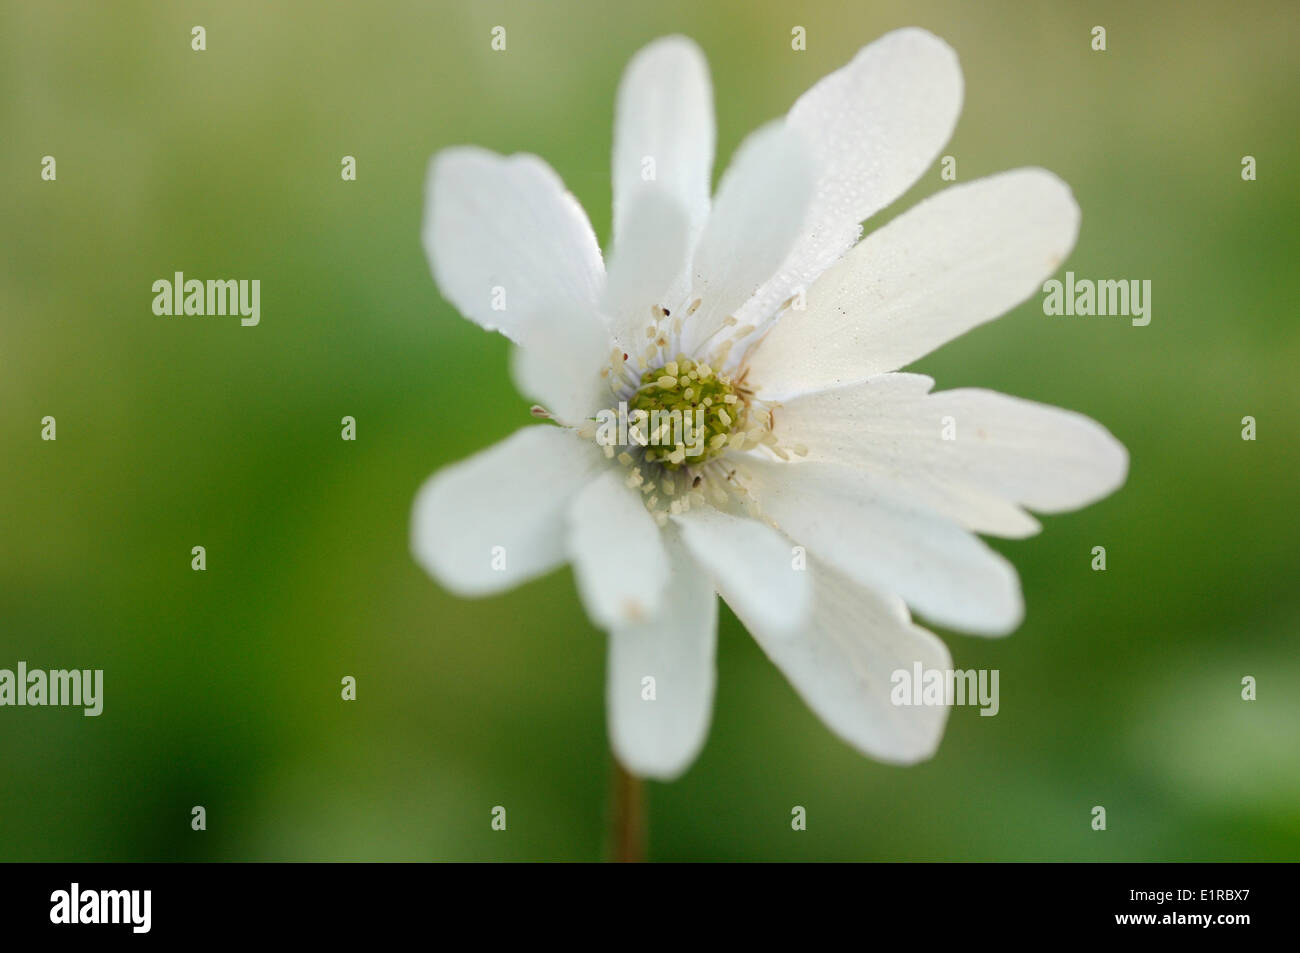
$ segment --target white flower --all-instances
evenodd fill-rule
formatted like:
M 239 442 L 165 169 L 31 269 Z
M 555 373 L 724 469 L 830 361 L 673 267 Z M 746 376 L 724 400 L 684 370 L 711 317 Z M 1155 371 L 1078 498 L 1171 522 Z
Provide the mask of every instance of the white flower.
M 658 40 L 634 57 L 619 89 L 613 157 L 613 250 L 607 269 L 584 211 L 544 161 L 465 147 L 445 150 L 431 162 L 423 239 L 439 288 L 465 316 L 516 341 L 515 380 L 551 417 L 432 477 L 415 500 L 412 544 L 419 563 L 459 595 L 493 594 L 570 562 L 590 618 L 609 632 L 607 707 L 612 748 L 629 771 L 656 778 L 675 778 L 693 761 L 706 737 L 715 685 L 716 593 L 721 595 L 811 708 L 844 740 L 875 759 L 908 764 L 932 755 L 942 734 L 947 708 L 891 705 L 891 672 L 952 667 L 943 643 L 911 620 L 908 607 L 938 624 L 982 635 L 1008 634 L 1024 610 L 1016 570 L 975 534 L 1023 538 L 1041 528 L 1025 509 L 1053 513 L 1081 507 L 1114 491 L 1125 479 L 1128 454 L 1104 428 L 1080 415 L 983 390 L 931 391 L 932 379 L 897 370 L 1025 300 L 1061 265 L 1076 239 L 1080 213 L 1066 184 L 1045 170 L 1023 169 L 948 188 L 859 241 L 861 222 L 901 196 L 935 160 L 958 119 L 963 86 L 954 51 L 928 32 L 910 28 L 885 35 L 799 98 L 785 119 L 759 129 L 741 145 L 710 204 L 714 127 L 708 71 L 698 47 L 680 36 Z M 640 447 L 637 427 L 624 447 L 599 444 L 596 424 L 622 401 L 631 408 L 704 410 L 707 443 L 692 457 L 686 442 Z

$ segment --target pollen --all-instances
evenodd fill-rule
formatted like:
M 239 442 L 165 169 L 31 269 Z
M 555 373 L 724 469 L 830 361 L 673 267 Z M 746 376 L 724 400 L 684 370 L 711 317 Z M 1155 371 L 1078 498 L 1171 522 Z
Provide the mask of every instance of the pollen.
M 745 363 L 728 357 L 737 340 L 753 333 L 755 328 L 728 317 L 724 339 L 705 343 L 696 359 L 681 351 L 682 314 L 688 318 L 701 306 L 698 297 L 671 318 L 669 310 L 657 304 L 649 308 L 654 322 L 644 328 L 644 348 L 614 348 L 601 375 L 618 402 L 583 424 L 578 435 L 595 441 L 607 459 L 618 461 L 626 488 L 635 491 L 658 525 L 697 506 L 733 504 L 752 509 L 755 504 L 745 485 L 749 480 L 741 454 L 786 462 L 809 454 L 805 445 L 782 446 L 773 432 L 776 403 L 760 398 L 748 383 Z
M 740 400 L 730 379 L 707 365 L 682 356 L 659 367 L 643 372 L 640 386 L 629 402 L 628 413 L 643 412 L 653 438 L 645 459 L 671 471 L 701 465 L 722 452 L 732 431 L 744 428 L 745 404 Z

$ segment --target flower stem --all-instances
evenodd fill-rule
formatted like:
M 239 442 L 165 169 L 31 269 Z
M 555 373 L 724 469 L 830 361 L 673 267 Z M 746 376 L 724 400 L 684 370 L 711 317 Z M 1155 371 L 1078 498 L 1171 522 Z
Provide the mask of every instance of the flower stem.
M 636 863 L 645 861 L 646 829 L 644 785 L 641 779 L 628 773 L 615 758 L 612 791 L 612 805 L 610 817 L 610 848 L 612 861 L 618 863 Z

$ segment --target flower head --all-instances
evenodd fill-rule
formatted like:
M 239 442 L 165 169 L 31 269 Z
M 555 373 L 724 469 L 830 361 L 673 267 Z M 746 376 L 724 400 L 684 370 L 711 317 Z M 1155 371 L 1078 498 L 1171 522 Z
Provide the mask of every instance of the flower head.
M 1005 635 L 1019 624 L 1024 610 L 1016 570 L 976 535 L 1026 537 L 1040 528 L 1026 510 L 1053 513 L 1087 505 L 1123 483 L 1128 454 L 1104 428 L 1080 415 L 983 390 L 932 391 L 932 379 L 898 369 L 1027 299 L 1064 260 L 1076 238 L 1080 214 L 1067 186 L 1046 170 L 1023 169 L 948 188 L 860 240 L 862 222 L 896 199 L 929 168 L 950 136 L 960 109 L 962 81 L 953 50 L 928 32 L 906 28 L 874 42 L 742 144 L 710 201 L 714 130 L 708 70 L 696 45 L 681 37 L 658 40 L 632 59 L 619 90 L 613 160 L 613 250 L 607 268 L 583 209 L 540 158 L 456 147 L 438 154 L 431 165 L 423 239 L 438 286 L 466 317 L 515 341 L 515 381 L 549 419 L 433 476 L 418 494 L 412 527 L 415 557 L 444 586 L 466 596 L 496 592 L 570 562 L 590 618 L 609 632 L 607 707 L 613 749 L 627 768 L 642 775 L 669 779 L 685 771 L 704 743 L 712 706 L 718 594 L 722 596 L 812 709 L 846 742 L 880 760 L 907 764 L 934 753 L 947 709 L 891 705 L 891 672 L 951 667 L 943 642 L 913 622 L 910 609 L 939 624 L 981 635 Z

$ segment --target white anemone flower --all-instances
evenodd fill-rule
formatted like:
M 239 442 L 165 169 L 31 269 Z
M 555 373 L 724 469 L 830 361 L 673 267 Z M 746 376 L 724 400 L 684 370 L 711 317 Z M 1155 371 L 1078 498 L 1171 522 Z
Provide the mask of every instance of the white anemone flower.
M 657 40 L 633 58 L 619 87 L 613 153 L 613 238 L 607 267 L 582 207 L 541 159 L 458 146 L 435 155 L 429 172 L 423 242 L 441 293 L 469 319 L 514 341 L 514 378 L 543 420 L 434 475 L 418 493 L 413 514 L 413 554 L 430 574 L 457 595 L 480 596 L 504 590 L 570 562 L 586 612 L 608 634 L 607 715 L 612 748 L 625 769 L 643 777 L 674 779 L 694 761 L 707 735 L 715 687 L 716 594 L 723 598 L 810 708 L 847 744 L 885 763 L 912 763 L 934 754 L 948 709 L 891 703 L 892 672 L 952 668 L 945 645 L 910 616 L 981 636 L 1009 634 L 1024 616 L 1017 571 L 976 534 L 1019 538 L 1041 529 L 1027 509 L 1050 514 L 1088 505 L 1123 484 L 1127 451 L 1102 425 L 1075 413 L 976 388 L 933 392 L 931 378 L 898 369 L 1028 299 L 1062 263 L 1076 241 L 1080 212 L 1067 185 L 1046 170 L 1026 168 L 948 187 L 862 239 L 862 222 L 903 194 L 935 161 L 957 122 L 964 87 L 954 51 L 925 30 L 903 29 L 876 40 L 743 142 L 709 201 L 715 132 L 707 65 L 696 44 L 680 36 Z M 620 406 L 661 415 L 650 425 L 636 415 L 619 445 L 603 425 Z M 692 433 L 659 426 L 676 409 L 704 423 Z

